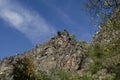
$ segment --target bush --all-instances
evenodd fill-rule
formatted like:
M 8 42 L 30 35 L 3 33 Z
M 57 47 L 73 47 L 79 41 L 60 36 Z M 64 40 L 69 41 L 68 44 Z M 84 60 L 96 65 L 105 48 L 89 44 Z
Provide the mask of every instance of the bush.
M 54 69 L 52 69 L 50 73 L 50 76 L 52 80 L 79 80 L 80 78 L 80 77 L 77 73 L 73 72 L 60 70 Z
M 113 56 L 105 59 L 105 60 L 103 64 L 104 68 L 106 68 L 108 73 L 111 74 L 115 74 L 115 80 L 119 80 L 120 78 L 120 71 L 119 73 L 120 69 L 120 54 Z
M 93 80 L 92 75 L 88 72 L 86 71 L 82 73 L 82 75 L 79 80 Z
M 88 56 L 90 56 L 93 60 L 94 61 L 93 64 L 91 64 L 89 69 L 93 75 L 94 74 L 97 73 L 101 68 L 102 70 L 103 64 L 103 63 L 106 57 L 105 48 L 103 44 L 97 43 L 95 43 L 91 46 L 90 47 L 88 51 Z
M 12 73 L 13 77 L 13 80 L 39 80 L 36 74 L 35 73 L 34 69 L 35 69 L 33 64 L 31 60 L 30 59 L 25 57 L 26 58 L 20 59 L 19 58 L 16 62 L 16 63 L 13 64 L 13 69 Z
M 104 49 L 105 51 L 105 46 L 102 44 L 98 43 L 94 43 L 94 44 L 90 46 L 89 50 L 88 55 L 94 59 L 98 58 L 96 59 L 100 58 L 98 59 L 104 58 L 105 54 Z
M 40 71 L 39 74 L 40 80 L 52 80 L 49 75 L 45 72 L 44 71 Z

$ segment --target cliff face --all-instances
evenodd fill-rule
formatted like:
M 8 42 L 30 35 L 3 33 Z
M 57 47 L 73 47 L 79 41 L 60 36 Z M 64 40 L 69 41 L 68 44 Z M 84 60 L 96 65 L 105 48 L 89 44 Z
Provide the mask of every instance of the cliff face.
M 79 71 L 83 69 L 82 63 L 84 59 L 86 56 L 86 55 L 83 49 L 82 49 L 80 44 L 73 40 L 72 39 L 66 30 L 62 31 L 64 32 L 58 32 L 57 36 L 56 36 L 52 38 L 48 41 L 43 44 L 36 45 L 36 47 L 35 47 L 29 51 L 25 52 L 25 53 L 10 57 L 6 58 L 4 58 L 4 59 L 0 61 L 0 80 L 2 80 L 1 77 L 5 76 L 5 80 L 12 80 L 12 76 L 8 74 L 12 73 L 11 72 L 13 67 L 12 64 L 16 62 L 17 59 L 20 59 L 26 56 L 27 57 L 29 57 L 34 63 L 36 67 L 36 71 L 42 70 L 43 71 L 49 72 L 49 70 L 54 68 L 59 69 L 71 71 Z

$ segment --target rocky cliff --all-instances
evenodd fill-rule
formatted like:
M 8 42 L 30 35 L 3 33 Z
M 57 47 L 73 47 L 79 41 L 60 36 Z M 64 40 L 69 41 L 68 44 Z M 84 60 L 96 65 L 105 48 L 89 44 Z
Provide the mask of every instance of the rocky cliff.
M 41 71 L 49 72 L 49 70 L 55 68 L 55 69 L 59 69 L 71 71 L 77 71 L 79 72 L 84 69 L 83 62 L 86 57 L 86 55 L 84 49 L 82 49 L 80 44 L 73 40 L 72 39 L 69 34 L 65 29 L 63 32 L 58 32 L 56 36 L 52 38 L 48 41 L 42 44 L 39 44 L 37 45 L 32 49 L 28 51 L 23 53 L 24 54 L 18 54 L 15 56 L 8 57 L 3 59 L 3 60 L 0 61 L 0 80 L 2 80 L 3 75 L 5 78 L 5 80 L 12 80 L 12 76 L 10 74 L 13 68 L 12 64 L 16 62 L 19 59 L 21 59 L 26 56 L 27 57 L 28 57 L 32 60 L 36 67 L 36 71 L 43 70 Z

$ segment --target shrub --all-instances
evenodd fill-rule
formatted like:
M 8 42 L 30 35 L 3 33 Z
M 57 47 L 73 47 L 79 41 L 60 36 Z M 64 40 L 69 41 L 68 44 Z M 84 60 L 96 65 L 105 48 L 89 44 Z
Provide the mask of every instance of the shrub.
M 74 72 L 66 71 L 54 69 L 52 69 L 50 73 L 50 78 L 51 76 L 52 80 L 79 80 L 80 76 L 76 73 Z
M 45 72 L 44 71 L 40 71 L 39 74 L 40 80 L 52 80 L 49 75 Z
M 86 72 L 82 73 L 82 75 L 79 80 L 93 80 L 92 76 L 90 76 L 92 75 L 87 73 L 89 72 Z
M 104 50 L 105 50 L 105 48 L 103 44 L 97 43 L 95 43 L 91 46 L 90 47 L 88 52 L 88 56 L 89 56 L 93 59 L 94 63 L 90 65 L 90 68 L 89 69 L 93 75 L 94 74 L 97 73 L 101 68 L 102 70 L 104 59 L 105 61 L 106 55 L 106 54 Z
M 16 63 L 13 64 L 13 69 L 12 73 L 13 77 L 13 80 L 39 80 L 36 74 L 35 73 L 34 69 L 35 69 L 33 64 L 31 60 L 28 58 L 26 57 L 22 59 L 18 59 L 16 62 Z

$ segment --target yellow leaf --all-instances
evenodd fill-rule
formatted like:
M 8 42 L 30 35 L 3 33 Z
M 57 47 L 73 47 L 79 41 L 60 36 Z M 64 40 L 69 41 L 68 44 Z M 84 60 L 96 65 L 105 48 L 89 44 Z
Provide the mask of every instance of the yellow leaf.
M 108 2 L 106 0 L 104 3 L 104 6 L 108 6 Z

